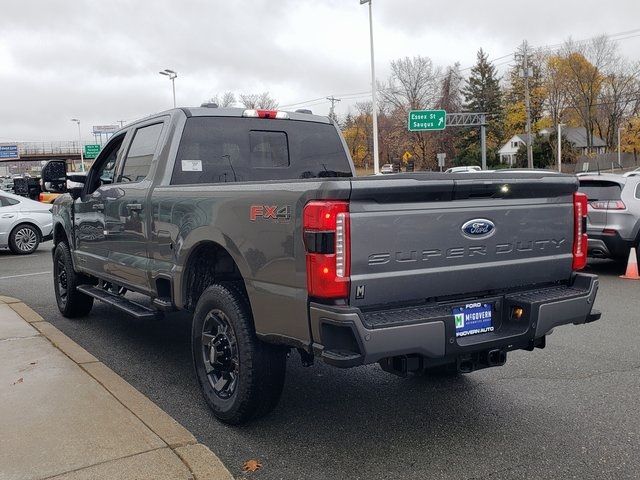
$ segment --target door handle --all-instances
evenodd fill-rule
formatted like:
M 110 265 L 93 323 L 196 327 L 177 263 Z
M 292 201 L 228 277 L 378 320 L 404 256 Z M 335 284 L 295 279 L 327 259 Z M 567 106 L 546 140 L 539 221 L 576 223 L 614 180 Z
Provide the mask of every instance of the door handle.
M 138 203 L 132 203 L 126 205 L 127 209 L 131 211 L 141 211 L 143 207 L 142 204 Z
M 103 203 L 94 203 L 92 206 L 93 210 L 100 211 L 104 211 L 105 206 L 104 205 Z

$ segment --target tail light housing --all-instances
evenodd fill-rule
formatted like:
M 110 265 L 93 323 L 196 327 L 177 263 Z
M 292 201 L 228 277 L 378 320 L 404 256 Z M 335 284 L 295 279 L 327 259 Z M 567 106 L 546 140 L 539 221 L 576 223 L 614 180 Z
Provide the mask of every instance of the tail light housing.
M 584 268 L 587 263 L 588 240 L 586 231 L 587 221 L 587 196 L 582 193 L 574 193 L 574 231 L 573 254 L 573 261 L 572 266 L 573 270 L 579 270 Z
M 589 202 L 589 206 L 594 209 L 599 210 L 625 210 L 626 206 L 624 202 L 620 200 L 607 200 L 603 201 L 595 201 Z
M 307 287 L 309 296 L 326 299 L 337 299 L 348 298 L 350 287 L 350 229 L 349 204 L 345 201 L 311 201 L 304 207 L 303 218 L 304 240 L 306 251 Z

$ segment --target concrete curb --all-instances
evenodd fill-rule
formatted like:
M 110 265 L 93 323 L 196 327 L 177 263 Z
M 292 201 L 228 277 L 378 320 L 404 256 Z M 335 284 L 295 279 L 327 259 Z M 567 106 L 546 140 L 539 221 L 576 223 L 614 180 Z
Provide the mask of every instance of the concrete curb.
M 161 439 L 177 456 L 189 470 L 196 480 L 233 480 L 232 476 L 217 456 L 206 446 L 198 443 L 194 436 L 184 427 L 145 396 L 92 355 L 51 324 L 47 322 L 35 311 L 19 300 L 11 297 L 0 296 L 0 304 L 6 304 L 88 374 L 92 377 L 117 400 Z

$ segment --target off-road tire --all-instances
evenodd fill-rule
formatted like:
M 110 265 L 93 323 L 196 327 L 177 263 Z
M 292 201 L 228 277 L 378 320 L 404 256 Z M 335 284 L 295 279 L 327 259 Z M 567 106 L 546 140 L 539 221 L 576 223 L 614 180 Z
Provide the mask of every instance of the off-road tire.
M 9 248 L 12 253 L 18 255 L 27 255 L 33 253 L 38 247 L 41 240 L 41 234 L 38 228 L 28 223 L 24 223 L 16 226 L 11 232 L 9 236 Z
M 61 242 L 56 245 L 53 256 L 53 271 L 54 289 L 58 308 L 62 315 L 68 318 L 75 318 L 88 315 L 93 306 L 94 298 L 83 293 L 77 290 L 76 287 L 82 284 L 90 283 L 90 279 L 86 276 L 78 273 L 74 271 L 69 248 L 66 242 Z
M 257 338 L 253 324 L 252 314 L 246 296 L 241 288 L 233 284 L 217 284 L 209 287 L 203 292 L 197 303 L 192 324 L 192 355 L 195 372 L 205 399 L 216 417 L 224 423 L 236 425 L 264 416 L 273 410 L 277 404 L 283 390 L 285 375 L 287 349 L 265 343 Z M 233 392 L 224 392 L 229 397 L 223 398 L 214 388 L 215 378 L 206 372 L 215 364 L 210 362 L 211 348 L 205 341 L 205 329 L 213 317 L 217 322 L 221 317 L 230 327 L 235 355 L 231 361 L 235 382 Z

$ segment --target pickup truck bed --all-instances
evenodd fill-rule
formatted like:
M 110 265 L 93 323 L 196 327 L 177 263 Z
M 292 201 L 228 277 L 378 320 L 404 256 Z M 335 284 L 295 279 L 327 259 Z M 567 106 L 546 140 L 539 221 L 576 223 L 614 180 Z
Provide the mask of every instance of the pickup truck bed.
M 378 362 L 384 370 L 401 375 L 443 367 L 461 372 L 505 364 L 508 350 L 544 347 L 546 335 L 556 326 L 589 322 L 600 317 L 592 308 L 598 285 L 597 276 L 579 273 L 586 260 L 585 205 L 575 177 L 555 174 L 512 172 L 449 174 L 419 173 L 357 178 L 337 126 L 325 117 L 286 112 L 202 108 L 173 110 L 130 124 L 109 141 L 86 177 L 84 185 L 57 199 L 54 205 L 54 276 L 59 309 L 67 316 L 86 315 L 95 297 L 138 317 L 151 318 L 159 311 L 181 309 L 193 312 L 192 341 L 196 374 L 206 399 L 219 419 L 236 424 L 267 413 L 276 404 L 282 388 L 287 351 L 297 348 L 305 365 L 318 358 L 339 368 Z M 148 295 L 155 310 L 131 302 L 126 296 L 129 290 Z M 58 176 L 44 168 L 43 178 L 52 185 L 61 184 Z

